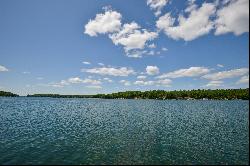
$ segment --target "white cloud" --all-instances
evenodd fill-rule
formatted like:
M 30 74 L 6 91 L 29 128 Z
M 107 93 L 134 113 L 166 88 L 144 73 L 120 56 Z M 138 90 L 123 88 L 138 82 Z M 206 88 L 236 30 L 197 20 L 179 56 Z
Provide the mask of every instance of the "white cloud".
M 105 77 L 105 78 L 102 79 L 110 83 L 114 81 L 109 78 Z
M 159 74 L 159 68 L 156 66 L 147 66 L 146 69 L 147 74 L 150 75 L 154 75 Z
M 82 81 L 83 80 L 78 77 L 73 77 L 75 78 L 69 78 L 68 81 L 70 83 L 76 84 L 77 83 L 81 83 Z
M 90 65 L 92 63 L 85 61 L 81 63 L 84 63 L 82 64 Z
M 69 82 L 65 80 L 61 80 L 61 82 L 59 84 L 63 86 L 71 84 Z
M 197 5 L 195 4 L 195 0 L 188 0 L 188 6 L 185 10 L 186 13 L 189 13 L 197 8 Z
M 133 83 L 136 85 L 144 85 L 142 86 L 147 85 L 154 85 L 155 82 L 153 81 L 146 81 L 142 80 L 138 80 Z
M 122 25 L 121 20 L 121 14 L 115 11 L 109 10 L 111 9 L 105 8 L 106 12 L 103 14 L 97 14 L 95 19 L 94 20 L 90 20 L 86 26 L 85 27 L 85 33 L 91 36 L 97 36 L 98 33 L 103 34 L 108 34 L 109 37 L 115 45 L 120 45 L 124 48 L 126 56 L 135 58 L 139 58 L 143 56 L 142 55 L 146 53 L 146 52 L 142 50 L 146 47 L 152 48 L 156 46 L 154 44 L 148 45 L 147 43 L 148 41 L 152 41 L 154 39 L 158 36 L 158 32 L 151 32 L 145 29 L 141 28 L 138 24 L 134 22 L 128 23 Z
M 156 48 L 156 46 L 153 42 L 152 44 L 148 45 L 149 48 Z
M 249 73 L 249 69 L 247 68 L 238 68 L 240 69 L 235 69 L 227 71 L 218 72 L 209 74 L 207 74 L 201 77 L 209 80 L 220 80 L 230 78 L 238 77 L 246 74 Z
M 122 18 L 121 14 L 115 11 L 110 10 L 106 10 L 104 14 L 97 14 L 94 20 L 89 20 L 89 21 L 85 26 L 85 31 L 84 33 L 89 35 L 92 36 L 97 36 L 98 33 L 103 34 L 116 32 L 120 30 L 121 26 L 121 18 Z
M 78 77 L 72 77 L 66 80 L 61 80 L 60 82 L 56 83 L 54 82 L 46 84 L 41 84 L 39 85 L 45 86 L 49 86 L 58 88 L 62 88 L 62 87 L 72 84 L 81 84 L 79 83 L 87 84 L 91 84 L 88 86 L 96 86 L 102 84 L 102 82 L 101 81 L 88 78 L 82 79 Z
M 58 83 L 54 83 L 53 85 L 65 86 L 65 85 L 74 84 L 78 84 L 82 83 L 87 84 L 98 85 L 103 83 L 101 81 L 88 78 L 82 79 L 78 77 L 73 77 L 71 78 L 70 78 L 66 80 L 62 80 L 62 81 Z
M 0 66 L 0 72 L 9 71 L 7 68 L 1 65 Z
M 83 79 L 82 82 L 83 83 L 87 83 L 97 85 L 102 84 L 102 82 L 98 80 L 91 79 L 85 78 L 87 79 Z
M 30 74 L 30 72 L 24 71 L 24 72 L 21 73 L 25 74 Z
M 169 0 L 147 0 L 147 5 L 151 7 L 150 8 L 151 10 L 155 10 L 155 16 L 159 16 L 161 13 L 162 8 L 167 4 Z
M 152 40 L 158 36 L 159 35 L 155 32 L 148 32 L 147 30 L 143 29 L 141 31 L 141 28 L 137 23 L 133 22 L 129 24 L 124 24 L 122 29 L 119 32 L 111 34 L 109 36 L 115 45 L 121 44 L 120 45 L 124 46 L 125 51 L 128 55 L 129 53 L 129 51 L 135 49 L 143 49 L 145 46 L 147 41 L 148 41 Z
M 249 32 L 249 0 L 228 0 L 230 1 L 226 2 L 226 6 L 223 7 L 217 11 L 217 18 L 215 21 L 215 29 L 216 27 L 215 35 L 219 35 L 227 33 L 232 32 L 236 35 L 240 35 L 246 32 Z
M 103 66 L 105 65 L 102 63 L 98 63 L 98 65 Z
M 135 85 L 146 86 L 162 86 L 169 87 L 171 85 L 172 81 L 173 80 L 167 79 L 162 80 L 152 81 L 138 80 L 134 82 Z
M 162 79 L 164 80 L 159 80 L 155 82 L 160 86 L 164 86 L 169 87 L 171 85 L 172 81 L 173 80 L 167 79 Z
M 222 85 L 223 83 L 223 81 L 214 80 L 209 82 L 208 83 L 208 84 L 204 86 L 209 87 L 218 87 Z
M 63 88 L 65 86 L 58 84 L 52 84 L 54 83 L 47 85 L 49 86 L 59 88 Z
M 224 66 L 225 65 L 219 64 L 217 64 L 217 67 L 223 68 Z
M 57 88 L 62 88 L 66 85 L 63 85 L 59 83 L 50 82 L 52 83 L 44 84 L 36 84 L 39 86 L 54 87 Z
M 158 78 L 172 78 L 187 77 L 194 77 L 209 73 L 210 71 L 211 70 L 205 67 L 191 67 L 186 69 L 181 69 L 171 72 L 163 74 L 157 77 Z
M 129 51 L 126 51 L 126 55 L 129 57 L 137 58 L 141 58 L 143 54 L 147 54 L 149 53 L 145 50 L 141 50 L 136 49 Z
M 130 86 L 131 85 L 130 81 L 125 80 L 121 80 L 120 83 L 122 83 L 126 86 Z
M 127 76 L 131 74 L 135 74 L 134 70 L 126 67 L 115 68 L 113 67 L 100 67 L 100 68 L 84 69 L 83 69 L 80 71 L 90 73 L 103 75 L 118 76 Z
M 164 47 L 163 46 L 162 51 L 167 51 L 168 49 Z
M 165 34 L 170 37 L 176 40 L 181 39 L 185 40 L 186 41 L 190 41 L 195 39 L 201 36 L 209 33 L 213 28 L 213 23 L 210 19 L 210 17 L 214 15 L 216 10 L 215 4 L 211 3 L 203 3 L 201 7 L 197 9 L 197 6 L 194 6 L 185 11 L 188 13 L 188 17 L 186 17 L 181 14 L 179 15 L 178 20 L 178 25 L 174 26 L 175 21 L 176 19 L 172 17 L 170 13 L 168 13 L 161 17 L 159 19 L 156 23 L 157 28 L 160 30 L 164 30 Z
M 241 76 L 240 80 L 237 81 L 236 84 L 249 84 L 249 75 L 247 75 L 242 77 Z
M 152 50 L 147 53 L 149 55 L 155 55 L 155 52 Z
M 107 6 L 102 7 L 103 10 L 108 11 L 112 10 L 112 6 L 111 5 L 107 5 Z
M 84 87 L 87 87 L 85 88 L 97 89 L 101 89 L 102 87 L 98 85 L 89 85 Z
M 143 80 L 147 78 L 147 76 L 137 76 L 137 79 Z

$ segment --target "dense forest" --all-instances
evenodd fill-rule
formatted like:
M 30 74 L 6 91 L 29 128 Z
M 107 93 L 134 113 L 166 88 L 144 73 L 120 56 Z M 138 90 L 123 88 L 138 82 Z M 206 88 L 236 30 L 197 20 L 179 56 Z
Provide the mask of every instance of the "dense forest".
M 33 95 L 27 95 L 27 97 L 45 97 L 60 98 L 97 98 L 96 96 L 98 95 L 67 95 L 53 94 L 35 94 Z
M 109 94 L 84 95 L 70 95 L 48 94 L 40 94 L 28 95 L 28 97 L 44 97 L 65 98 L 93 98 L 114 99 L 157 99 L 161 100 L 168 99 L 176 99 L 187 100 L 200 99 L 207 100 L 211 99 L 222 100 L 229 100 L 236 99 L 249 100 L 249 88 L 245 89 L 227 89 L 205 90 L 191 90 L 167 91 L 161 90 L 143 91 L 145 92 L 139 91 L 132 91 L 120 92 Z
M 0 91 L 0 96 L 11 97 L 17 97 L 19 95 L 15 94 L 14 94 L 10 92 Z

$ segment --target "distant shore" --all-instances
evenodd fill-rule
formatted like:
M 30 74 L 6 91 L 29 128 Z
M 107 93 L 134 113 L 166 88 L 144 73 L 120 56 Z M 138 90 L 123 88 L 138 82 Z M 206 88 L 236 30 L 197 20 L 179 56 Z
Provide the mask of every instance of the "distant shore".
M 169 100 L 233 100 L 238 99 L 245 100 L 249 100 L 249 88 L 245 88 L 247 89 L 223 89 L 209 90 L 211 89 L 206 90 L 202 89 L 194 90 L 187 90 L 169 91 L 159 90 L 143 91 L 145 92 L 139 91 L 129 91 L 106 94 L 84 95 L 71 95 L 49 94 L 39 94 L 27 95 L 27 97 L 42 97 L 63 98 L 91 98 L 112 99 L 148 99 Z M 0 96 L 13 97 L 18 97 L 19 95 L 8 92 L 0 91 Z

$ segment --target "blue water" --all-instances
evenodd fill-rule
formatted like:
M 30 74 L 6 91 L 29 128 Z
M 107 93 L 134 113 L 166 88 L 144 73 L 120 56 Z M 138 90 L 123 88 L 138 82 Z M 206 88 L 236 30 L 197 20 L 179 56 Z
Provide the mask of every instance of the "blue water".
M 14 98 L 10 98 L 0 97 L 0 164 L 249 164 L 249 101 L 191 101 L 171 100 L 167 101 L 153 100 L 116 100 L 94 99 L 66 99 L 44 98 L 28 98 L 24 97 Z

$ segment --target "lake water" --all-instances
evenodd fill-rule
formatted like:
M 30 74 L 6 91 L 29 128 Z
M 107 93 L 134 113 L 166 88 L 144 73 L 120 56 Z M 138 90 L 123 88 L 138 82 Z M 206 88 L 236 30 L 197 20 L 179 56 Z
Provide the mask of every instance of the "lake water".
M 192 101 L 170 100 L 161 101 L 159 100 L 122 100 L 88 99 L 66 99 L 44 98 L 28 98 L 24 97 L 14 98 L 10 98 L 0 97 L 0 164 L 249 164 L 249 101 Z

